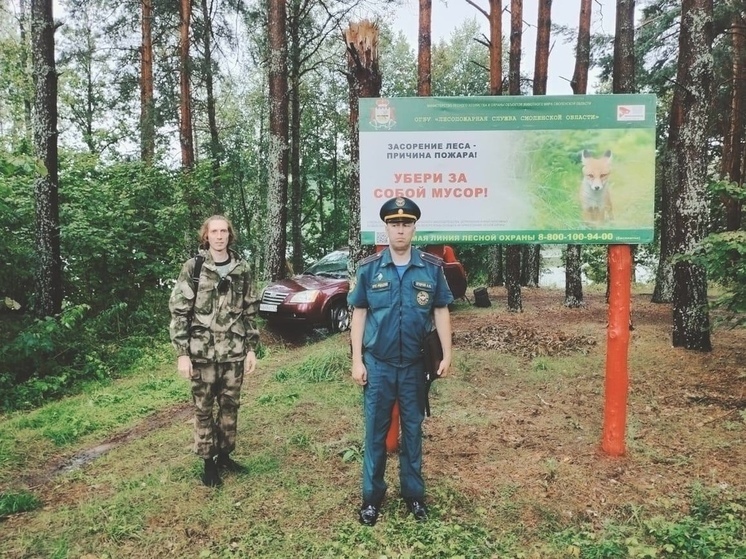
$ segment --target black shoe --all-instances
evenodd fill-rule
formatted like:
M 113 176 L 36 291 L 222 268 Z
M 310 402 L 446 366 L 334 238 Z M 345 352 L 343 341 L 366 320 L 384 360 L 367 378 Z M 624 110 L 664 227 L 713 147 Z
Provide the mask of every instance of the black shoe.
M 377 521 L 379 512 L 377 507 L 371 504 L 363 504 L 359 512 L 359 519 L 360 523 L 366 526 L 374 526 Z
M 210 487 L 214 487 L 218 486 L 222 484 L 219 474 L 217 465 L 213 459 L 204 459 L 204 472 L 201 478 L 204 485 Z
M 406 499 L 408 510 L 412 513 L 416 521 L 421 522 L 427 520 L 428 515 L 426 506 L 422 500 L 414 499 Z
M 240 473 L 245 473 L 249 470 L 244 466 L 230 458 L 229 454 L 221 454 L 223 453 L 217 455 L 216 462 L 217 467 L 231 472 Z

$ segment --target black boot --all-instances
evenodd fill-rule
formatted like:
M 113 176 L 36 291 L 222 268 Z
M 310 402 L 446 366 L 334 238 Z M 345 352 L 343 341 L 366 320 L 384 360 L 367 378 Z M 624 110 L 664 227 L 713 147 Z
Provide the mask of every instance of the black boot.
M 220 486 L 222 482 L 220 478 L 217 465 L 213 459 L 209 458 L 204 460 L 204 472 L 202 477 L 202 481 L 205 486 L 212 487 Z
M 218 453 L 216 461 L 218 468 L 237 473 L 245 473 L 249 470 L 244 466 L 230 458 L 229 454 L 225 453 Z

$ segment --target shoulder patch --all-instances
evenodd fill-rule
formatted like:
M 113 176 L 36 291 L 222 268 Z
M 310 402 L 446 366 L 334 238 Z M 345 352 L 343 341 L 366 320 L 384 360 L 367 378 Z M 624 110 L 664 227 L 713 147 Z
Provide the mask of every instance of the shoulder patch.
M 421 252 L 421 257 L 423 261 L 442 267 L 444 263 L 443 259 L 435 255 L 425 252 Z
M 358 266 L 361 266 L 369 263 L 379 259 L 382 257 L 382 251 L 381 251 L 368 256 L 364 258 L 358 262 Z

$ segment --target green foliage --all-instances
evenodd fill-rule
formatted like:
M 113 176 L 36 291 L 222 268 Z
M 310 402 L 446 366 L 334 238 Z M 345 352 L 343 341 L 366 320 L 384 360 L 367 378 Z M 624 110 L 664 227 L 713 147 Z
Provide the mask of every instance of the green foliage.
M 33 511 L 41 505 L 41 501 L 33 494 L 27 491 L 23 491 L 13 492 L 9 491 L 0 493 L 0 519 L 5 516 L 21 512 Z
M 746 497 L 728 494 L 718 489 L 705 489 L 696 485 L 692 491 L 692 498 L 689 514 L 673 517 L 636 518 L 632 524 L 607 524 L 600 532 L 586 526 L 567 529 L 557 534 L 554 538 L 551 546 L 555 553 L 559 550 L 567 556 L 582 559 L 614 559 L 668 557 L 678 559 L 698 559 L 704 557 L 714 557 L 733 558 L 746 556 Z
M 743 325 L 746 321 L 744 314 L 746 310 L 746 231 L 730 231 L 708 235 L 695 249 L 686 255 L 678 255 L 674 258 L 674 262 L 688 262 L 703 267 L 707 270 L 708 280 L 714 281 L 725 288 L 726 292 L 715 301 L 715 305 L 723 308 L 727 312 L 726 319 L 733 325 Z
M 275 373 L 275 380 L 281 382 L 285 382 L 291 379 L 298 379 L 305 382 L 316 383 L 341 382 L 348 375 L 350 368 L 350 359 L 347 351 L 339 350 L 335 350 L 312 355 L 298 365 L 291 368 L 284 368 Z
M 96 316 L 90 316 L 88 305 L 68 306 L 60 316 L 31 321 L 6 343 L 0 346 L 0 410 L 9 410 L 36 406 L 49 399 L 74 391 L 82 381 L 103 380 L 126 374 L 132 366 L 145 356 L 155 341 L 165 342 L 167 325 L 163 310 L 157 311 L 147 301 L 134 310 L 123 302 L 104 310 Z M 157 321 L 152 318 L 158 315 L 163 317 Z

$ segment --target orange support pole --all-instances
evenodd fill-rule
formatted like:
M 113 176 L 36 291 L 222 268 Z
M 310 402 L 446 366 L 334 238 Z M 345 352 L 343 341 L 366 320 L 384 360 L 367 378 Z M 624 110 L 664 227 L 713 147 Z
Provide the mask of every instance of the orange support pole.
M 631 249 L 629 245 L 609 245 L 609 314 L 607 334 L 607 352 L 605 386 L 605 403 L 602 442 L 603 451 L 612 456 L 621 456 L 625 454 L 625 440 L 627 399 L 629 382 L 628 373 L 628 360 L 631 289 Z
M 399 442 L 400 422 L 400 414 L 398 401 L 396 401 L 392 409 L 391 424 L 386 439 L 386 450 L 390 453 L 397 451 Z

